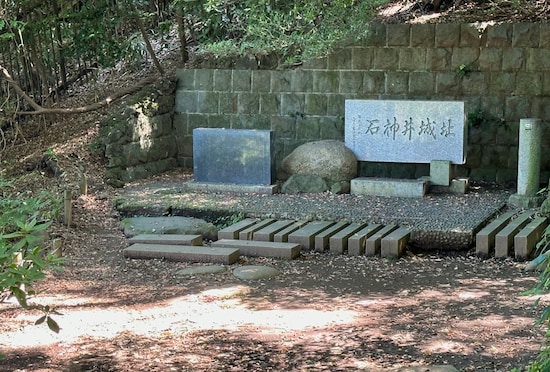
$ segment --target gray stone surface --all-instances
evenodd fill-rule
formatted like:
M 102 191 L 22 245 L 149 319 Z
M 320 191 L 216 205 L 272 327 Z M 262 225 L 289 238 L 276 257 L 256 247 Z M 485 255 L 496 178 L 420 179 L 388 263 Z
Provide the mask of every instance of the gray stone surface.
M 540 189 L 541 139 L 542 134 L 541 119 L 530 119 L 520 119 L 518 158 L 518 173 L 517 194 L 522 196 L 533 197 Z
M 191 181 L 185 182 L 182 186 L 183 190 L 188 190 L 200 192 L 221 192 L 244 193 L 254 193 L 261 194 L 272 195 L 279 192 L 279 185 L 275 184 L 271 185 L 254 185 L 234 184 L 220 183 L 204 182 Z
M 432 160 L 430 163 L 430 183 L 435 185 L 444 186 L 449 186 L 452 178 L 452 168 L 450 162 L 445 160 Z
M 172 217 L 139 217 L 125 218 L 120 222 L 126 236 L 131 237 L 141 234 L 175 234 L 190 235 L 198 234 L 208 239 L 213 240 L 217 239 L 218 232 L 216 227 L 212 224 L 200 219 L 188 217 L 170 216 Z
M 297 174 L 304 175 L 316 175 L 323 178 L 330 184 L 343 181 L 349 181 L 357 175 L 357 160 L 352 152 L 345 145 L 342 141 L 332 140 L 324 140 L 306 143 L 296 148 L 293 152 L 283 159 L 281 167 L 283 171 L 289 175 L 293 175 Z
M 466 129 L 464 113 L 464 102 L 454 101 L 437 101 L 345 100 L 345 145 L 352 150 L 358 160 L 379 162 L 428 163 L 432 160 L 448 160 L 455 164 L 465 164 L 465 147 Z
M 367 195 L 391 197 L 410 197 L 421 198 L 426 194 L 428 186 L 427 180 L 407 180 L 380 178 L 373 178 L 359 177 L 351 181 L 351 193 L 357 195 Z
M 199 262 L 225 264 L 229 265 L 236 262 L 239 258 L 240 254 L 239 249 L 215 247 L 193 246 L 182 246 L 136 243 L 123 250 L 124 257 L 139 259 L 159 259 L 183 262 Z
M 191 235 L 169 234 L 142 234 L 131 237 L 128 241 L 130 244 L 139 243 L 161 244 L 170 245 L 191 245 L 198 246 L 202 245 L 203 241 L 203 237 L 200 235 Z
M 280 242 L 257 241 L 249 240 L 242 240 L 222 239 L 211 243 L 211 247 L 235 248 L 239 249 L 240 253 L 245 256 L 266 257 L 275 257 L 287 259 L 293 259 L 299 257 L 301 249 L 300 245 L 296 243 Z
M 240 279 L 245 280 L 256 280 L 269 278 L 280 275 L 281 273 L 280 271 L 272 267 L 267 266 L 255 265 L 248 265 L 242 266 L 237 268 L 233 270 L 233 275 Z
M 274 132 L 266 130 L 247 130 L 208 128 L 195 128 L 193 132 L 193 149 L 194 175 L 195 181 L 202 182 L 222 183 L 252 185 L 269 185 L 275 182 L 274 153 Z
M 199 266 L 191 267 L 179 270 L 176 273 L 176 275 L 183 276 L 189 276 L 205 274 L 214 274 L 223 272 L 227 270 L 225 266 L 217 265 L 209 265 L 205 266 Z
M 326 182 L 321 176 L 309 174 L 294 174 L 287 179 L 283 184 L 281 188 L 281 192 L 286 194 L 307 193 L 319 193 L 328 191 L 329 187 Z
M 540 213 L 541 215 L 546 217 L 550 217 L 550 197 L 547 197 L 542 203 L 540 207 Z

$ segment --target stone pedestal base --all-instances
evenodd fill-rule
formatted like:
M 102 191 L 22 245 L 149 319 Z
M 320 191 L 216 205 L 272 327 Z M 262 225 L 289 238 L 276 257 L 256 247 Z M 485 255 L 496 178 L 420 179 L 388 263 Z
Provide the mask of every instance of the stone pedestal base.
M 512 205 L 512 206 L 525 209 L 529 209 L 536 208 L 540 207 L 545 198 L 540 195 L 530 196 L 514 194 L 509 197 L 508 204 Z

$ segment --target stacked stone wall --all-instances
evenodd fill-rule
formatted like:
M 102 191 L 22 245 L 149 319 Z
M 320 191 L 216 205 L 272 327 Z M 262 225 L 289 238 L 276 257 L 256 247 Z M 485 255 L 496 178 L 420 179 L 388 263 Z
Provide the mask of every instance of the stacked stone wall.
M 121 186 L 128 182 L 149 177 L 155 174 L 176 168 L 177 162 L 178 145 L 174 136 L 173 117 L 175 82 L 168 79 L 157 82 L 154 86 L 143 90 L 122 110 L 109 118 L 101 130 L 101 139 L 104 155 L 107 160 L 106 181 L 115 186 Z
M 548 180 L 550 173 L 550 141 L 548 125 L 550 118 L 550 24 L 512 23 L 487 26 L 484 30 L 469 24 L 374 24 L 367 40 L 337 50 L 329 56 L 305 62 L 297 68 L 290 70 L 234 69 L 182 69 L 177 72 L 178 81 L 174 111 L 174 128 L 178 145 L 177 160 L 180 166 L 192 167 L 192 130 L 198 127 L 262 129 L 274 129 L 276 142 L 276 163 L 279 170 L 282 159 L 298 146 L 306 142 L 324 139 L 344 140 L 344 101 L 348 99 L 465 100 L 469 129 L 466 165 L 457 167 L 458 174 L 477 180 L 504 182 L 517 180 L 517 168 L 519 119 L 529 117 L 541 118 L 544 128 L 542 142 L 542 181 Z M 413 177 L 427 174 L 427 165 L 374 164 L 361 162 L 360 175 L 368 176 Z

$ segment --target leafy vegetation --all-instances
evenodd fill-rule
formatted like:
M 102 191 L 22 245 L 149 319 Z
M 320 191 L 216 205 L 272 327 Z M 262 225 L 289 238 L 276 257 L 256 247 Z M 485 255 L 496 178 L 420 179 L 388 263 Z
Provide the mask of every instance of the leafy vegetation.
M 536 254 L 540 255 L 534 260 L 538 261 L 538 267 L 542 269 L 536 286 L 523 294 L 534 295 L 546 293 L 550 290 L 550 225 L 545 230 L 541 239 L 537 244 Z M 550 371 L 550 306 L 545 306 L 537 322 L 538 326 L 546 326 L 546 340 L 536 360 L 523 370 L 527 372 L 545 372 Z M 535 306 L 539 306 L 540 298 L 535 302 Z M 516 372 L 518 372 L 522 370 L 514 370 Z
M 44 107 L 51 107 L 74 83 L 92 77 L 99 68 L 123 65 L 129 68 L 141 68 L 146 58 L 152 58 L 161 74 L 163 70 L 154 54 L 167 46 L 177 33 L 181 50 L 181 65 L 187 62 L 190 48 L 197 54 L 230 55 L 277 55 L 279 60 L 291 64 L 299 63 L 303 58 L 318 56 L 325 53 L 338 43 L 363 37 L 368 31 L 368 20 L 376 8 L 390 0 L 316 0 L 312 1 L 302 0 L 160 0 L 126 1 L 100 0 L 90 2 L 66 0 L 56 0 L 45 2 L 34 0 L 0 0 L 0 71 L 8 85 L 0 85 L 3 95 L 9 98 L 0 103 L 0 127 L 5 122 L 15 121 L 15 114 Z M 150 37 L 158 41 L 154 48 L 149 41 Z M 14 88 L 16 83 L 21 89 Z
M 318 0 L 312 1 L 299 1 L 249 0 L 245 1 L 223 0 L 211 0 L 206 2 L 192 1 L 194 6 L 188 10 L 197 17 L 208 20 L 199 31 L 198 40 L 202 51 L 212 53 L 217 56 L 222 55 L 264 54 L 275 53 L 285 58 L 287 63 L 295 63 L 305 58 L 323 55 L 339 42 L 363 38 L 368 30 L 368 21 L 377 7 L 388 2 L 387 0 L 364 1 L 339 0 L 335 1 Z M 189 3 L 189 1 L 180 1 L 180 3 Z
M 0 302 L 12 295 L 16 298 L 21 307 L 28 309 L 36 309 L 44 311 L 44 315 L 37 320 L 36 324 L 46 322 L 51 330 L 58 332 L 60 326 L 50 317 L 57 312 L 48 306 L 35 305 L 31 306 L 27 304 L 27 296 L 35 293 L 31 285 L 45 276 L 45 272 L 49 269 L 59 268 L 62 260 L 52 254 L 46 254 L 43 249 L 43 244 L 45 237 L 45 231 L 59 214 L 61 202 L 50 193 L 44 191 L 35 197 L 12 191 L 10 182 L 0 180 L 0 189 L 2 196 L 0 203 Z

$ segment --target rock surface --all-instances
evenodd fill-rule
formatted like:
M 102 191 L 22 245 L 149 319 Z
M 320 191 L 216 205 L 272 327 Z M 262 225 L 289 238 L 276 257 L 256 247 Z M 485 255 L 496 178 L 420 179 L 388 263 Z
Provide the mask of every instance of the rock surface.
M 190 276 L 204 274 L 211 274 L 220 273 L 226 271 L 226 267 L 219 265 L 208 265 L 206 266 L 198 266 L 182 269 L 176 272 L 177 275 L 182 276 Z
M 357 176 L 357 160 L 352 151 L 348 149 L 342 141 L 332 140 L 325 140 L 306 143 L 298 147 L 282 161 L 282 170 L 289 175 L 302 174 L 316 175 L 321 177 L 329 183 L 333 183 L 343 181 L 348 181 Z
M 272 267 L 267 266 L 255 265 L 248 265 L 242 266 L 237 268 L 233 270 L 233 275 L 240 279 L 247 280 L 256 280 L 268 278 L 280 275 L 281 273 L 280 271 Z
M 205 238 L 211 240 L 216 240 L 218 231 L 216 227 L 212 224 L 200 219 L 188 217 L 171 216 L 169 217 L 140 217 L 124 218 L 121 222 L 125 235 L 129 237 L 141 234 L 200 234 Z
M 281 192 L 286 194 L 307 193 L 319 193 L 324 192 L 329 190 L 329 187 L 325 181 L 322 177 L 316 175 L 306 174 L 294 174 L 285 181 L 281 188 Z

